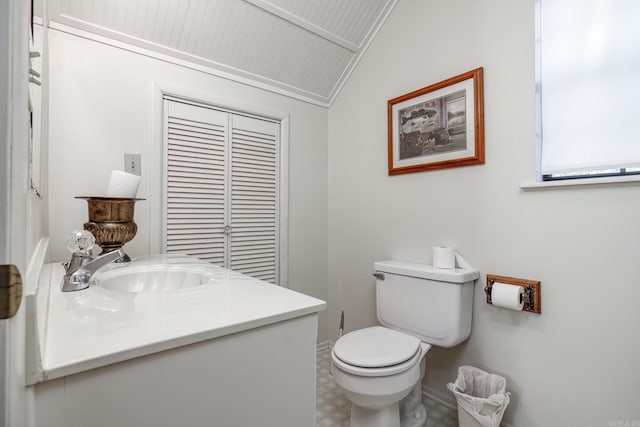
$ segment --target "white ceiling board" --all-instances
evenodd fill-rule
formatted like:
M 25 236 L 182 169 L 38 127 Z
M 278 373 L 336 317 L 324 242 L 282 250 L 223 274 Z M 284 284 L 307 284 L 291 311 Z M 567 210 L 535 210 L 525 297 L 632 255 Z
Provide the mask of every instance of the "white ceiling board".
M 397 0 L 122 0 L 49 0 L 49 20 L 72 29 L 78 29 L 85 34 L 93 34 L 192 62 L 242 78 L 243 82 L 254 80 L 289 95 L 324 105 L 329 105 Z

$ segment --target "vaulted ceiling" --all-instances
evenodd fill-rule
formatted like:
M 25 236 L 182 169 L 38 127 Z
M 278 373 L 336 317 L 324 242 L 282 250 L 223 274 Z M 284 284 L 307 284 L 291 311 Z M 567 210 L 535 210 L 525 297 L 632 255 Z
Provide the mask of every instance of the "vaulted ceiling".
M 320 105 L 330 105 L 361 56 L 393 8 L 397 0 L 48 0 L 47 14 L 51 27 L 94 35 L 195 64 L 210 72 Z

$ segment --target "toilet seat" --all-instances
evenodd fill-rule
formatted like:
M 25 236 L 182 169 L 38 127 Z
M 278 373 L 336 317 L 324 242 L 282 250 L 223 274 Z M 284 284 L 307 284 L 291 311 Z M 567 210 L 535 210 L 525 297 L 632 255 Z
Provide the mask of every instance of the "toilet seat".
M 343 371 L 362 376 L 382 376 L 396 374 L 407 370 L 416 364 L 421 354 L 420 347 L 421 341 L 416 337 L 384 327 L 376 326 L 355 331 L 345 335 L 336 342 L 332 351 L 333 360 L 337 367 Z

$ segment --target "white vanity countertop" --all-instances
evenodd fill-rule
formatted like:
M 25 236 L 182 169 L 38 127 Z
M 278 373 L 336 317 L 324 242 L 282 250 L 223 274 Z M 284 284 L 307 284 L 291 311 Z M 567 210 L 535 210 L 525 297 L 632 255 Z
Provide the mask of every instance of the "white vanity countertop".
M 64 293 L 60 290 L 64 269 L 59 263 L 45 265 L 41 273 L 38 292 L 48 292 L 48 307 L 37 307 L 37 316 L 45 318 L 41 354 L 42 370 L 40 380 L 53 379 L 137 357 L 319 312 L 327 308 L 324 301 L 222 268 L 192 260 L 196 267 L 210 269 L 216 280 L 210 284 L 162 292 L 131 292 L 115 291 L 96 285 L 84 290 Z M 134 260 L 132 266 L 147 262 L 143 260 Z

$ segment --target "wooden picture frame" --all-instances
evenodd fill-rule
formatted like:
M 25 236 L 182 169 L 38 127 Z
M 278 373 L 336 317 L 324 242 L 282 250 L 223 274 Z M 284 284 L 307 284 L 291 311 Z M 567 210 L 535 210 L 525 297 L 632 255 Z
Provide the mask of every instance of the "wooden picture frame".
M 480 164 L 484 164 L 483 67 L 475 69 L 395 98 L 388 101 L 388 174 L 392 175 L 454 167 Z

